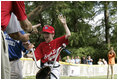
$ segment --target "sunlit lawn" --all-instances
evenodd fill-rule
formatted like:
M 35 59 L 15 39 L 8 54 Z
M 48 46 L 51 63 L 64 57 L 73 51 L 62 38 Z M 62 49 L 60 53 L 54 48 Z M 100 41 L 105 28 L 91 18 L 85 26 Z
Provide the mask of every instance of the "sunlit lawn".
M 80 77 L 73 77 L 63 76 L 59 78 L 61 79 L 107 79 L 107 78 L 106 74 L 105 76 L 98 76 L 90 77 L 86 76 Z M 35 76 L 28 76 L 23 79 L 35 79 Z M 115 74 L 114 78 L 117 79 L 117 75 Z M 109 79 L 110 79 L 110 78 L 109 77 Z

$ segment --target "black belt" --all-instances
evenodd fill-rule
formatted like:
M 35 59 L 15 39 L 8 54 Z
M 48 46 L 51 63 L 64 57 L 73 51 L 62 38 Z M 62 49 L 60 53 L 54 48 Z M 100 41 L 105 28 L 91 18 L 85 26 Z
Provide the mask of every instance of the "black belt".
M 55 62 L 53 61 L 50 61 L 46 63 L 50 64 L 53 64 Z
M 53 66 L 53 68 L 57 68 L 61 66 L 59 65 L 57 66 Z
M 9 61 L 13 61 L 18 60 L 18 58 L 16 59 L 9 59 Z

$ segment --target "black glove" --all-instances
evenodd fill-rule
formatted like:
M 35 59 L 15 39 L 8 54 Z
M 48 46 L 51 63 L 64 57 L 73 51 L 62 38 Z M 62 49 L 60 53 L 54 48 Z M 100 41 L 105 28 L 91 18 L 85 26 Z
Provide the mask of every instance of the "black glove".
M 36 75 L 36 79 L 49 79 L 51 71 L 51 68 L 48 66 L 46 66 L 44 67 L 38 71 Z

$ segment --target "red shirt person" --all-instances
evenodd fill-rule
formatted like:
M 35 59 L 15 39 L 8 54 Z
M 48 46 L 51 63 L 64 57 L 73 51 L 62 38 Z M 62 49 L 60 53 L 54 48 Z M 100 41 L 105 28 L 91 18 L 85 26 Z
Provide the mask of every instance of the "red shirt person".
M 29 32 L 33 30 L 32 25 L 28 20 L 25 12 L 25 8 L 24 1 L 1 1 L 1 30 L 2 28 L 1 35 L 1 78 L 4 79 L 9 79 L 10 77 L 10 67 L 8 55 L 8 45 L 6 43 L 3 31 L 5 30 L 9 23 L 11 16 L 12 11 L 17 17 L 17 18 L 20 22 L 21 23 L 21 27 L 26 31 Z M 21 37 L 20 39 L 18 34 L 17 36 L 17 33 L 13 34 L 12 36 L 9 36 L 18 40 L 17 38 L 19 38 L 20 41 Z M 27 40 L 29 36 L 27 34 L 25 37 L 26 41 Z M 24 41 L 23 38 L 22 40 Z
M 5 30 L 7 26 L 9 23 L 11 16 L 11 12 L 13 12 L 17 17 L 19 21 L 23 21 L 26 20 L 27 17 L 25 12 L 25 8 L 24 1 L 1 1 L 1 22 L 2 30 Z
M 53 57 L 56 54 L 56 52 L 59 47 L 62 46 L 63 43 L 65 43 L 67 45 L 68 44 L 68 39 L 65 39 L 65 36 L 62 36 L 62 37 L 57 38 L 53 40 L 50 42 L 47 43 L 45 42 L 40 43 L 40 45 L 36 49 L 35 51 L 36 58 L 38 61 L 40 58 L 43 63 L 48 62 L 48 61 L 54 61 L 54 58 L 50 58 Z M 45 26 L 45 27 L 43 27 L 43 32 L 45 30 L 45 32 L 47 32 L 51 34 L 51 32 L 49 30 L 50 28 L 54 28 L 52 26 Z M 59 61 L 59 55 L 57 59 L 57 61 Z M 48 28 L 48 29 L 45 29 L 45 28 Z M 54 30 L 54 29 L 53 30 Z M 47 31 L 46 30 L 47 30 Z
M 49 62 L 53 62 L 55 58 L 56 52 L 59 47 L 63 45 L 61 44 L 65 43 L 67 46 L 68 42 L 68 38 L 69 38 L 71 34 L 68 28 L 66 23 L 66 19 L 62 16 L 60 16 L 62 15 L 58 16 L 63 25 L 66 32 L 66 35 L 63 36 L 55 39 L 53 39 L 55 32 L 54 28 L 51 26 L 46 25 L 46 26 L 43 27 L 42 33 L 45 40 L 45 42 L 40 43 L 38 47 L 37 47 L 35 51 L 35 55 L 37 60 L 41 59 L 41 62 L 45 64 L 43 65 L 46 66 L 53 64 L 51 63 L 47 63 Z M 51 74 L 50 78 L 53 79 L 59 79 L 59 69 L 60 71 L 59 67 L 56 67 L 58 68 L 52 69 L 51 73 L 52 71 L 53 75 Z M 59 56 L 58 56 L 56 64 L 56 65 L 60 64 L 58 63 L 59 61 Z M 56 76 L 53 76 L 54 75 Z

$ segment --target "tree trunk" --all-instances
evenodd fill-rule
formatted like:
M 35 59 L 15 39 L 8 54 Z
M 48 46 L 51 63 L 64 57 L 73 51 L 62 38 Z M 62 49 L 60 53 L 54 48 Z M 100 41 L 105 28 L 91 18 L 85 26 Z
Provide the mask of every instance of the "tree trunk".
M 105 40 L 106 44 L 108 44 L 108 50 L 110 47 L 110 43 L 109 30 L 109 19 L 108 6 L 108 2 L 106 1 L 104 5 L 104 15 L 105 19 L 104 17 L 105 21 L 105 36 L 106 42 Z
M 37 7 L 31 12 L 27 15 L 29 20 L 32 21 L 36 18 L 36 15 L 37 17 L 39 13 L 40 14 L 43 9 L 43 6 L 39 6 Z

